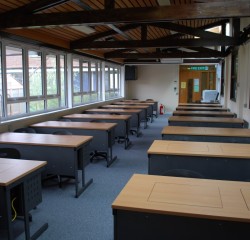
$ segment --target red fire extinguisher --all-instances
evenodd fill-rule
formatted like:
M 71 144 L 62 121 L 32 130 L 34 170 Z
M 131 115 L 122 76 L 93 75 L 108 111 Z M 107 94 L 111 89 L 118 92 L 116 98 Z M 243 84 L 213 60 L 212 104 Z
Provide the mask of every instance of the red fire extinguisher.
M 164 111 L 164 107 L 161 103 L 160 105 L 160 115 L 163 115 Z

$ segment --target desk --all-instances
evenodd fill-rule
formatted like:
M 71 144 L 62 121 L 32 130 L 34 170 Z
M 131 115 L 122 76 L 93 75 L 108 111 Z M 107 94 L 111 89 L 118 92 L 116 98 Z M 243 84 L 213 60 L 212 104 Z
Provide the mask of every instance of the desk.
M 0 134 L 0 147 L 12 147 L 18 149 L 22 157 L 26 159 L 46 160 L 48 164 L 47 163 L 46 170 L 46 174 L 61 175 L 71 176 L 75 178 L 75 197 L 77 197 L 92 183 L 92 179 L 85 183 L 85 169 L 86 162 L 89 156 L 88 146 L 93 138 L 92 136 L 84 136 L 62 135 L 55 135 L 23 133 L 8 132 Z M 82 174 L 81 186 L 79 186 L 78 174 L 78 170 L 80 170 Z
M 142 111 L 143 110 L 133 109 L 105 109 L 98 108 L 94 109 L 90 109 L 84 111 L 87 113 L 92 114 L 112 114 L 114 114 L 131 115 L 130 127 L 136 129 L 137 136 L 138 138 L 141 134 L 140 129 L 140 122 Z
M 153 100 L 147 100 L 143 101 L 141 100 L 123 99 L 125 100 L 121 100 L 126 103 L 127 102 L 142 103 L 154 103 L 154 107 L 153 108 L 155 117 L 158 117 L 158 102 Z
M 230 118 L 222 117 L 224 118 L 214 117 L 200 117 L 182 116 L 173 116 L 169 117 L 168 122 L 170 126 L 183 126 L 202 127 L 212 127 L 231 128 L 243 128 L 244 126 L 244 120 L 243 120 L 239 118 Z
M 145 106 L 131 105 L 103 105 L 102 108 L 115 109 L 138 109 L 142 110 L 142 114 L 140 115 L 141 119 L 140 117 L 140 122 L 144 122 L 144 128 L 147 128 L 147 118 L 148 114 L 147 113 L 150 108 L 149 106 Z
M 149 174 L 164 175 L 167 170 L 174 169 L 186 169 L 198 172 L 204 176 L 204 178 L 227 180 L 250 181 L 250 149 L 249 144 L 234 143 L 200 142 L 178 141 L 155 140 L 148 150 L 149 164 L 148 170 Z
M 250 129 L 240 128 L 241 129 L 231 128 L 222 128 L 200 127 L 195 127 L 175 126 L 168 126 L 164 127 L 161 133 L 162 135 L 162 139 L 165 140 L 188 141 L 211 142 L 245 143 L 250 143 Z
M 133 102 L 137 103 L 135 102 L 146 103 L 154 103 L 154 105 L 153 109 L 155 113 L 155 116 L 158 117 L 158 101 L 150 100 L 143 100 L 145 101 L 141 100 L 121 100 L 124 102 Z
M 226 108 L 214 107 L 189 107 L 183 106 L 180 106 L 176 107 L 176 110 L 185 111 L 219 111 L 226 112 L 230 110 Z
M 217 107 L 222 108 L 222 105 L 218 103 L 179 103 L 178 106 L 197 107 L 214 107 L 212 108 Z
M 249 211 L 250 197 L 249 191 L 250 187 L 250 183 L 242 182 L 224 181 L 156 176 L 134 174 L 112 204 L 114 219 L 114 240 L 120 240 L 137 239 L 150 240 L 154 239 L 161 240 L 165 239 L 174 240 L 185 239 L 204 240 L 219 239 L 226 240 L 245 239 L 249 235 L 250 221 L 250 215 Z
M 134 101 L 130 102 L 126 102 L 118 101 L 120 102 L 115 102 L 111 104 L 120 105 L 130 105 L 135 106 L 133 105 L 144 106 L 149 106 L 147 113 L 148 117 L 152 118 L 151 119 L 151 124 L 153 121 L 153 115 L 154 107 L 154 103 L 150 102 L 132 102 Z
M 42 200 L 41 177 L 41 173 L 47 163 L 44 161 L 36 161 L 16 159 L 8 159 L 0 158 L 0 171 L 1 175 L 0 180 L 0 194 L 1 198 L 0 205 L 0 227 L 5 233 L 7 230 L 7 239 L 11 240 L 15 238 L 14 234 L 15 220 L 12 223 L 12 208 L 11 206 L 12 196 L 14 189 L 20 193 L 16 197 L 16 201 L 20 202 L 20 213 L 23 215 L 24 219 L 25 239 L 28 240 L 33 239 L 37 239 L 48 227 L 47 223 L 43 224 L 32 236 L 30 236 L 29 213 L 32 209 L 36 207 Z M 2 240 L 3 235 L 0 231 Z
M 173 116 L 188 116 L 205 117 L 225 117 L 230 118 L 236 117 L 236 114 L 235 114 L 231 112 L 215 111 L 182 111 L 178 110 L 180 111 L 175 111 L 173 112 Z
M 38 133 L 52 133 L 55 131 L 65 130 L 69 131 L 74 135 L 84 135 L 93 136 L 93 139 L 90 145 L 91 149 L 95 152 L 105 152 L 107 164 L 107 168 L 115 161 L 117 157 L 113 157 L 112 148 L 112 144 L 113 146 L 115 140 L 114 134 L 114 130 L 117 125 L 116 123 L 100 123 L 78 122 L 72 122 L 52 121 L 43 122 L 31 125 L 30 127 L 34 128 Z
M 117 123 L 117 125 L 115 129 L 115 136 L 118 140 L 123 137 L 124 141 L 125 148 L 126 150 L 131 143 L 128 136 L 129 135 L 131 115 L 121 115 L 101 114 L 72 114 L 70 115 L 63 116 L 63 118 L 70 119 L 71 121 L 80 122 L 87 122 L 95 120 L 106 122 Z

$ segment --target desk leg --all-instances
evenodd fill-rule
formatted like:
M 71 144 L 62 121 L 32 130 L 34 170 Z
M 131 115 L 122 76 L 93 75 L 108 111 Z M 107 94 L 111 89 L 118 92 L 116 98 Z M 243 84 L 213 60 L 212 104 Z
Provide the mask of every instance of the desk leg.
M 79 151 L 75 151 L 75 154 L 78 155 L 74 158 L 79 160 L 75 162 L 76 166 L 75 171 L 75 197 L 78 198 L 88 187 L 93 181 L 92 177 L 86 184 L 85 181 L 85 164 L 84 162 L 85 158 L 83 152 L 84 150 L 82 149 L 77 150 Z M 82 177 L 81 185 L 83 185 L 79 188 L 78 170 L 78 169 L 78 163 L 79 161 L 82 174 L 81 179 Z
M 129 129 L 129 121 L 125 121 L 125 125 L 126 129 L 125 132 L 126 130 L 125 139 L 125 147 L 124 145 L 125 149 L 129 149 L 128 148 L 132 143 L 130 141 L 128 136 L 129 134 L 128 135 Z
M 24 218 L 25 234 L 26 237 L 24 238 L 27 240 L 34 240 L 38 238 L 48 227 L 48 223 L 43 224 L 31 237 L 30 234 L 30 230 L 29 219 L 28 202 L 27 198 L 29 189 L 28 188 L 26 184 L 26 182 L 25 181 L 22 185 L 22 190 L 23 206 L 22 204 L 24 214 Z
M 7 220 L 6 218 L 8 238 L 9 240 L 13 240 L 14 239 L 13 237 L 12 222 L 11 205 L 10 193 L 10 189 L 6 189 L 5 196 L 5 202 L 6 210 L 6 214 Z
M 108 136 L 108 142 L 107 157 L 107 167 L 109 167 L 117 158 L 117 156 L 114 156 L 113 158 L 112 147 L 112 140 L 111 131 L 109 131 L 107 132 Z

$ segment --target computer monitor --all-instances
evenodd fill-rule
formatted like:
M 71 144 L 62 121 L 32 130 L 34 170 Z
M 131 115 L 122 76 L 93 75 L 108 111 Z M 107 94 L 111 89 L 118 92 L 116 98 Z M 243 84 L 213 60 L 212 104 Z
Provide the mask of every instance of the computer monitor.
M 218 100 L 219 92 L 216 90 L 203 90 L 202 94 L 202 98 L 201 102 L 203 103 L 207 103 L 216 102 Z

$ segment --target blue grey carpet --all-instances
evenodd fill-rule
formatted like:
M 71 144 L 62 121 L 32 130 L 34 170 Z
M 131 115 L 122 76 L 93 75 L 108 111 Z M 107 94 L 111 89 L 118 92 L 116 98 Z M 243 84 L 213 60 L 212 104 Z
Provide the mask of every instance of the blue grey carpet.
M 56 183 L 43 188 L 43 202 L 32 212 L 33 220 L 32 224 L 34 228 L 39 223 L 48 222 L 49 226 L 47 230 L 41 235 L 40 240 L 113 240 L 113 218 L 111 204 L 130 178 L 135 173 L 140 173 L 147 174 L 148 160 L 147 155 L 147 151 L 154 139 L 161 139 L 161 131 L 163 127 L 167 125 L 167 115 L 160 115 L 153 123 L 149 123 L 147 129 L 142 129 L 143 136 L 138 138 L 134 135 L 130 135 L 130 139 L 133 144 L 129 150 L 125 150 L 123 144 L 115 144 L 113 149 L 118 158 L 108 169 L 104 160 L 100 160 L 90 164 L 86 168 L 86 180 L 93 178 L 93 182 L 79 198 L 74 198 L 74 187 L 72 182 L 63 185 L 60 189 Z M 21 235 L 17 240 L 23 240 L 25 236 Z

